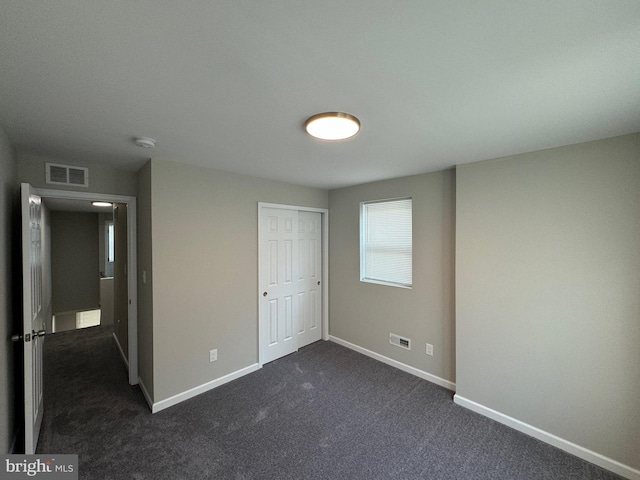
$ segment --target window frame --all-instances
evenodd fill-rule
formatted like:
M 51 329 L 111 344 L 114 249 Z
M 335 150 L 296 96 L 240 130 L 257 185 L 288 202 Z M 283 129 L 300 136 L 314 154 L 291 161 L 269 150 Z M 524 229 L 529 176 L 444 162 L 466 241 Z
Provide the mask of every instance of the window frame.
M 359 218 L 360 226 L 360 236 L 359 240 L 360 256 L 360 282 L 369 283 L 406 289 L 413 289 L 413 198 L 409 196 L 407 197 L 400 197 L 360 202 Z M 367 211 L 366 209 L 368 205 L 375 204 L 395 202 L 409 200 L 411 203 L 411 283 L 398 282 L 370 277 L 366 273 L 366 253 Z

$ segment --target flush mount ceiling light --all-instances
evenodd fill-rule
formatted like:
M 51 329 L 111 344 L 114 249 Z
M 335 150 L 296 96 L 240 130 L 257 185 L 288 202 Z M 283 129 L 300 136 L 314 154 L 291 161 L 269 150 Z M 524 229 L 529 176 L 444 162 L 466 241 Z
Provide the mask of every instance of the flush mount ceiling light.
M 143 148 L 151 148 L 155 147 L 156 140 L 153 139 L 148 137 L 135 137 L 133 140 L 136 145 Z
M 100 207 L 112 207 L 112 203 L 108 202 L 98 201 L 93 201 L 92 204 L 93 206 Z
M 358 133 L 360 129 L 360 121 L 354 116 L 346 113 L 338 112 L 325 112 L 310 117 L 305 123 L 306 130 L 311 136 L 325 140 L 342 140 L 352 137 Z

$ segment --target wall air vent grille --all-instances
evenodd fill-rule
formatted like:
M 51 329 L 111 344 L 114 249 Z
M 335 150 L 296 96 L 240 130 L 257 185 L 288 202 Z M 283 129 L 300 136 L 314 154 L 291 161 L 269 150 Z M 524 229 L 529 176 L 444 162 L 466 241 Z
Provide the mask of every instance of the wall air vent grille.
M 404 338 L 394 334 L 390 334 L 389 337 L 389 342 L 393 345 L 409 350 L 411 349 L 410 345 L 411 341 L 410 339 Z
M 88 175 L 88 168 L 64 165 L 50 163 L 46 163 L 46 183 L 48 184 L 87 187 L 89 186 Z

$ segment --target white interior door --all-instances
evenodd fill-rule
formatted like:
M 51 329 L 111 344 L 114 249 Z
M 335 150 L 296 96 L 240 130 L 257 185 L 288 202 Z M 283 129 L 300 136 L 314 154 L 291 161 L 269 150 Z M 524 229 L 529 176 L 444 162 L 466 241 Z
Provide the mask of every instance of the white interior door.
M 260 301 L 261 343 L 261 363 L 266 363 L 294 352 L 298 349 L 297 344 L 296 325 L 298 308 L 296 290 L 298 248 L 297 237 L 297 226 L 298 212 L 294 210 L 283 210 L 271 208 L 262 208 L 260 213 L 261 231 L 260 260 L 260 283 L 261 297 Z
M 322 339 L 322 221 L 322 216 L 320 212 L 298 211 L 298 268 L 297 293 L 299 313 L 298 322 L 298 349 Z
M 24 348 L 24 396 L 25 428 L 25 454 L 33 454 L 37 445 L 43 414 L 43 348 L 45 328 L 42 307 L 42 257 L 41 234 L 41 198 L 31 192 L 31 185 L 22 183 L 21 196 L 23 283 L 23 328 L 22 337 Z

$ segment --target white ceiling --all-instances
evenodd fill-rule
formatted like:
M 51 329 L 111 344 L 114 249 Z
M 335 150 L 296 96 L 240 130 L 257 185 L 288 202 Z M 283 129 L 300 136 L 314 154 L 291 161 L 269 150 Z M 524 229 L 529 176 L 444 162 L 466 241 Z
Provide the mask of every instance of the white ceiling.
M 454 165 L 640 131 L 640 0 L 571 0 L 539 1 L 493 0 L 392 0 L 183 0 L 55 0 L 3 0 L 0 9 L 0 122 L 17 151 L 52 157 L 67 162 L 95 162 L 136 171 L 149 156 L 316 187 L 331 188 L 448 168 Z M 303 132 L 305 118 L 322 111 L 344 111 L 360 117 L 363 131 L 351 140 L 331 143 L 314 140 Z M 133 135 L 157 138 L 157 146 L 152 152 L 132 145 Z

